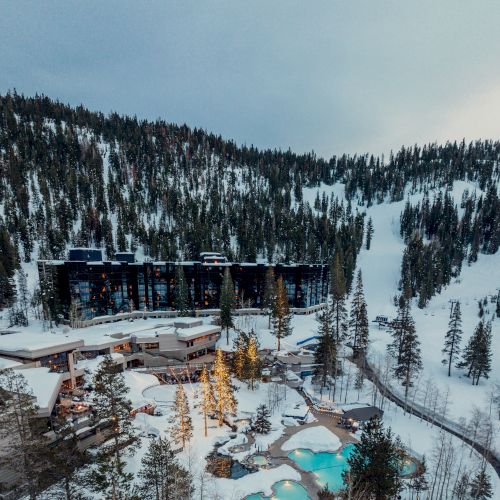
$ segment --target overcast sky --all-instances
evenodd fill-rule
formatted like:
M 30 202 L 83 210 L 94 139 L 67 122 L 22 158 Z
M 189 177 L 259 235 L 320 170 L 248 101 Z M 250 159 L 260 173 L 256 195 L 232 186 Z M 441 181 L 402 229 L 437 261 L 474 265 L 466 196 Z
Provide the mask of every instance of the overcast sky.
M 243 143 L 266 147 L 291 148 L 298 152 L 314 150 L 321 155 L 361 152 L 381 153 L 409 144 L 448 139 L 500 138 L 500 1 L 475 0 L 258 0 L 56 1 L 0 1 L 0 93 L 15 88 L 24 94 L 44 93 L 52 98 L 106 112 L 113 111 L 198 126 Z

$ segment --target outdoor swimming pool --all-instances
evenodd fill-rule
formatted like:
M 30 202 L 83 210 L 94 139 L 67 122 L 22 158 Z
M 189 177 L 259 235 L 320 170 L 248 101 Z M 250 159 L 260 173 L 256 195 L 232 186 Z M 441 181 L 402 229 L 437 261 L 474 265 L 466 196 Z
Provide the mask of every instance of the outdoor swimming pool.
M 312 473 L 315 477 L 316 481 L 321 488 L 328 484 L 328 490 L 337 491 L 341 489 L 343 485 L 342 472 L 348 468 L 347 459 L 354 448 L 354 444 L 348 444 L 341 449 L 338 453 L 324 452 L 316 452 L 306 449 L 297 449 L 289 453 L 288 457 L 292 460 L 302 469 Z M 407 459 L 401 471 L 401 476 L 406 476 L 415 472 L 417 467 L 415 461 Z
M 273 484 L 273 494 L 270 498 L 259 493 L 253 494 L 246 497 L 246 500 L 310 500 L 310 499 L 305 488 L 295 481 L 288 480 L 284 480 Z
M 251 456 L 250 462 L 258 466 L 264 466 L 268 465 L 268 461 L 266 457 L 262 455 L 256 455 L 252 457 Z

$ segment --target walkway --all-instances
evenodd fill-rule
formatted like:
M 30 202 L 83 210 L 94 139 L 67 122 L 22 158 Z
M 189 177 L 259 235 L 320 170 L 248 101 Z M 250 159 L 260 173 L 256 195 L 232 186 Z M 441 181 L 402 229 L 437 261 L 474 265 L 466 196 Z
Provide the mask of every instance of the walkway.
M 331 415 L 319 412 L 310 407 L 312 414 L 316 417 L 317 421 L 307 424 L 285 428 L 284 434 L 269 447 L 269 453 L 272 458 L 272 466 L 274 467 L 283 464 L 287 464 L 299 472 L 301 476 L 300 482 L 306 489 L 311 499 L 317 498 L 320 490 L 313 473 L 304 471 L 292 460 L 288 456 L 288 452 L 281 449 L 282 444 L 295 434 L 307 428 L 319 426 L 324 426 L 334 433 L 340 439 L 342 446 L 348 443 L 357 442 L 345 429 L 337 427 L 337 419 Z

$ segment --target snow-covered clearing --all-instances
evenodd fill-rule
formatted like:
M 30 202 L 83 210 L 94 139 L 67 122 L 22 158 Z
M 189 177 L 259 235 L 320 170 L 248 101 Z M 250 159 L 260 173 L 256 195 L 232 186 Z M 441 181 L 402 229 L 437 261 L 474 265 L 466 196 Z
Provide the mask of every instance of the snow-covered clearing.
M 444 338 L 448 325 L 450 309 L 450 300 L 460 300 L 464 335 L 461 346 L 465 346 L 479 320 L 478 313 L 478 300 L 496 294 L 500 286 L 500 251 L 493 255 L 479 254 L 478 261 L 470 266 L 464 263 L 460 276 L 452 282 L 430 301 L 425 309 L 418 309 L 415 304 L 412 309 L 422 350 L 423 370 L 419 382 L 415 384 L 420 393 L 416 399 L 422 399 L 427 381 L 431 380 L 440 392 L 442 402 L 448 397 L 447 417 L 457 421 L 462 418 L 470 419 L 476 407 L 487 412 L 491 411 L 490 397 L 495 383 L 500 383 L 500 319 L 492 322 L 492 369 L 489 380 L 481 379 L 479 386 L 472 386 L 471 382 L 460 370 L 454 369 L 450 378 L 442 362 L 442 351 Z M 373 219 L 374 232 L 370 250 L 362 249 L 358 259 L 358 267 L 362 270 L 365 293 L 370 321 L 379 315 L 385 315 L 392 319 L 397 313 L 392 299 L 397 292 L 403 250 L 405 246 L 400 234 L 399 217 L 408 198 L 413 205 L 423 198 L 423 192 L 409 196 L 400 202 L 375 205 L 366 209 L 367 216 Z M 374 364 L 384 365 L 387 344 L 391 341 L 390 333 L 370 322 L 370 346 L 369 355 Z M 291 341 L 314 334 L 315 330 L 314 322 L 310 322 L 307 316 L 294 321 L 295 331 Z M 459 207 L 464 189 L 481 194 L 480 189 L 472 183 L 457 181 L 451 193 Z M 332 187 L 326 186 L 320 189 L 320 198 L 323 190 L 327 193 L 343 193 L 338 184 Z M 496 448 L 500 453 L 500 423 L 497 417 Z M 494 318 L 494 304 L 489 304 L 486 313 L 486 318 Z M 394 382 L 393 388 L 401 391 L 401 386 Z M 430 200 L 438 190 L 434 190 L 429 194 Z

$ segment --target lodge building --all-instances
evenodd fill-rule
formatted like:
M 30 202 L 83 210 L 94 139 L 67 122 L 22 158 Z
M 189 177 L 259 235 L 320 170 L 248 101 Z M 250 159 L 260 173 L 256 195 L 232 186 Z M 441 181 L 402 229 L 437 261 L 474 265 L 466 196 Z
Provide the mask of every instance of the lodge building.
M 285 264 L 229 263 L 223 255 L 213 252 L 201 253 L 199 261 L 183 262 L 137 262 L 133 253 L 117 253 L 114 261 L 103 261 L 102 250 L 83 248 L 70 249 L 68 261 L 40 260 L 38 266 L 41 286 L 50 288 L 59 314 L 68 320 L 72 303 L 76 306 L 79 318 L 84 320 L 134 311 L 175 311 L 176 270 L 181 265 L 188 287 L 190 303 L 194 310 L 219 308 L 220 292 L 225 268 L 229 267 L 235 288 L 236 303 L 239 308 L 262 308 L 266 273 L 270 265 L 274 266 L 275 277 L 283 277 L 287 290 L 290 307 L 304 309 L 324 303 L 328 290 L 328 266 L 321 264 Z

